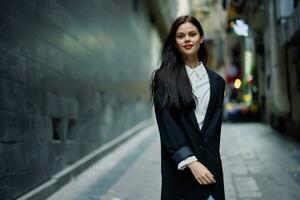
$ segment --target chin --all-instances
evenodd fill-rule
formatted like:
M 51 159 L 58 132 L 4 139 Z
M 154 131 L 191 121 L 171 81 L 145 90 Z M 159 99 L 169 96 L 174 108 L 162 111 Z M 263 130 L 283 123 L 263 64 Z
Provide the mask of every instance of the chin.
M 184 56 L 191 56 L 196 54 L 198 52 L 191 52 L 187 51 L 189 52 L 186 51 L 182 53 Z

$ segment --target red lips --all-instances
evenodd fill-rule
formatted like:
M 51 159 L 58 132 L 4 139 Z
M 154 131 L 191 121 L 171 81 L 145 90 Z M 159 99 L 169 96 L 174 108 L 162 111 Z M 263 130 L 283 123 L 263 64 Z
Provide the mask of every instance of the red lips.
M 189 44 L 182 46 L 186 49 L 190 49 L 195 45 L 190 44 Z

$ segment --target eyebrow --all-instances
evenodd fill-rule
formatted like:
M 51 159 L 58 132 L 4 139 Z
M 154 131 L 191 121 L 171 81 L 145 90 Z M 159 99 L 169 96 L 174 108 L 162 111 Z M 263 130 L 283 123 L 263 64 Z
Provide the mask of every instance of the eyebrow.
M 196 30 L 192 30 L 187 33 L 196 32 Z M 175 33 L 178 34 L 185 34 L 182 32 L 177 32 L 179 33 Z

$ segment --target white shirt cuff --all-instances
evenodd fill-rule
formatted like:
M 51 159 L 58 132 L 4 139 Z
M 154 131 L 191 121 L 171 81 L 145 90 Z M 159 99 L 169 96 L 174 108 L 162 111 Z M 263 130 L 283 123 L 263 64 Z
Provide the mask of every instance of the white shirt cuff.
M 184 170 L 187 166 L 188 165 L 193 162 L 198 160 L 197 159 L 195 156 L 191 156 L 183 160 L 179 163 L 177 167 L 179 171 L 180 170 Z

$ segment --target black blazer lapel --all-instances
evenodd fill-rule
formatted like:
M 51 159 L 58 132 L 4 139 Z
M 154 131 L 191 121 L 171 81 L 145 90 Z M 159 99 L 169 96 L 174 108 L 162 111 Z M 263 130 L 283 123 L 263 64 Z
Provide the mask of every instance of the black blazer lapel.
M 190 120 L 190 121 L 199 134 L 200 134 L 200 129 L 198 124 L 197 119 L 195 115 L 194 111 L 190 111 L 192 112 L 189 112 L 188 116 Z
M 216 77 L 211 70 L 210 70 L 206 68 L 208 74 L 210 85 L 210 97 L 208 106 L 207 110 L 205 114 L 204 121 L 201 130 L 201 135 L 206 128 L 210 119 L 211 119 L 212 115 L 213 115 L 215 106 L 218 88 L 217 85 Z

